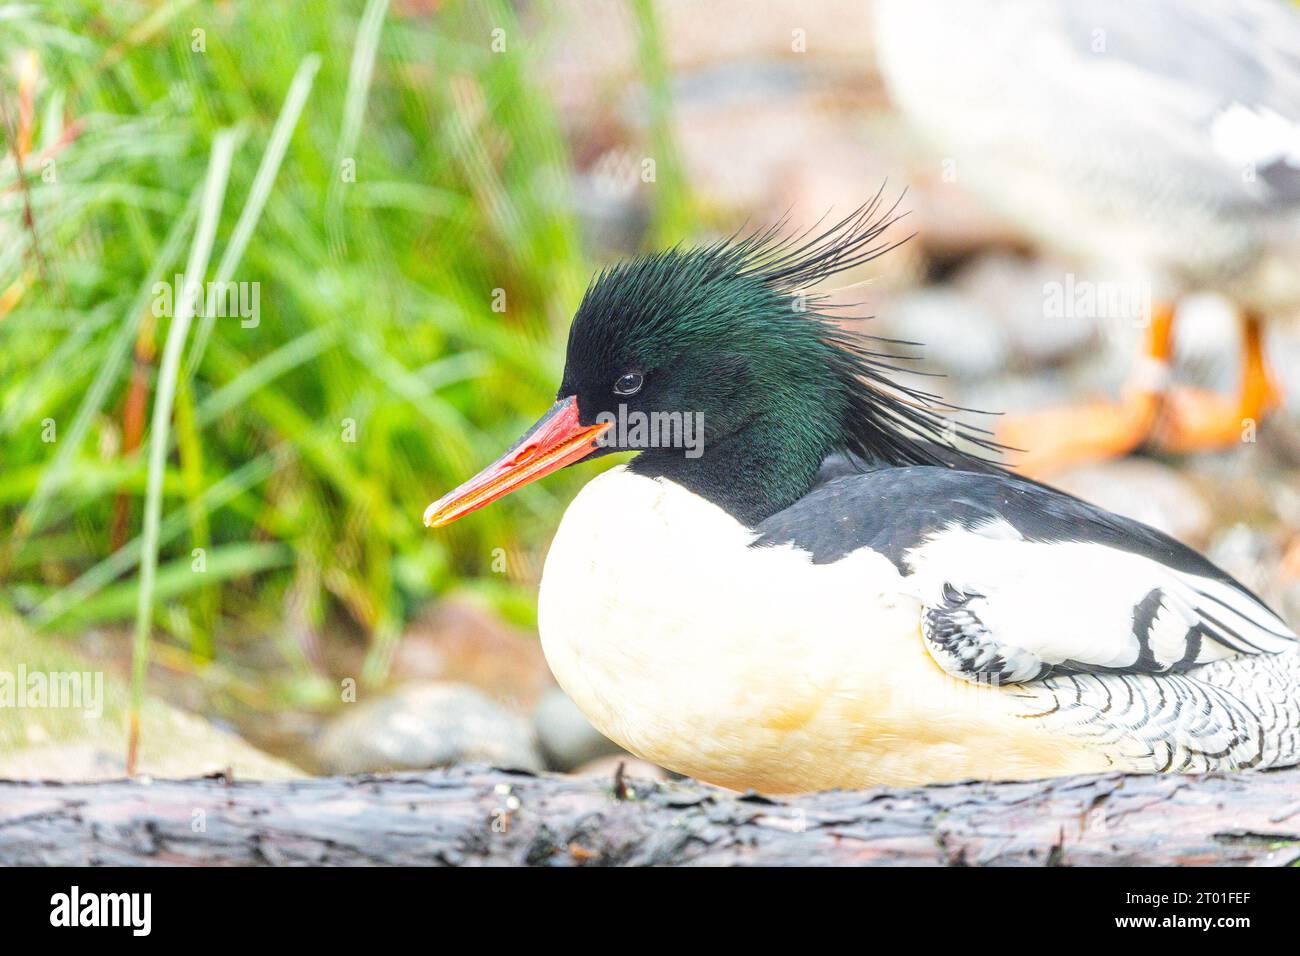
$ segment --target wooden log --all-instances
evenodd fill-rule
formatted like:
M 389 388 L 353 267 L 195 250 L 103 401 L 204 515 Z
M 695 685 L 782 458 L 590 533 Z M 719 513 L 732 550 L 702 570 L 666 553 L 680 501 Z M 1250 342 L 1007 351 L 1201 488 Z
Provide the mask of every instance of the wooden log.
M 961 784 L 820 794 L 786 800 L 734 794 L 696 783 L 538 776 L 485 768 L 457 768 L 419 773 L 249 783 L 218 778 L 94 783 L 0 782 L 0 864 L 253 865 L 309 864 L 582 865 L 809 865 L 1287 865 L 1300 860 L 1300 768 L 1262 773 L 1195 777 L 1102 775 L 1027 782 Z

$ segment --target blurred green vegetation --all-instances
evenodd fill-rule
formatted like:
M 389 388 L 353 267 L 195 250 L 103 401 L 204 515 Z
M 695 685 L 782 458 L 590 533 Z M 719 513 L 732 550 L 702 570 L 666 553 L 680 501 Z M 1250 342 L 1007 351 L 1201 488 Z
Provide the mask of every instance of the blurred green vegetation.
M 554 398 L 567 322 L 590 272 L 570 201 L 571 163 L 551 104 L 532 73 L 529 42 L 510 3 L 276 2 L 65 2 L 0 8 L 5 150 L 0 166 L 0 592 L 0 613 L 20 614 L 36 630 L 76 633 L 92 625 L 127 625 L 137 616 L 142 558 L 157 552 L 157 578 L 140 609 L 151 637 L 206 663 L 251 642 L 272 640 L 284 661 L 305 678 L 319 664 L 305 635 L 343 628 L 366 642 L 365 676 L 380 678 L 405 621 L 420 607 L 457 586 L 477 589 L 512 619 L 530 622 L 540 554 L 582 473 L 557 476 L 436 535 L 420 524 L 423 506 L 495 457 Z M 143 537 L 150 427 L 172 317 L 156 315 L 157 282 L 170 282 L 197 253 L 209 263 L 203 279 L 258 284 L 260 322 L 196 316 L 184 341 L 156 481 L 161 507 L 156 532 Z M 633 4 L 652 103 L 651 134 L 662 161 L 654 233 L 678 232 L 687 217 L 666 134 L 666 83 L 652 7 Z M 218 181 L 223 151 L 230 157 L 223 193 Z M 506 575 L 493 574 L 493 557 L 505 554 Z

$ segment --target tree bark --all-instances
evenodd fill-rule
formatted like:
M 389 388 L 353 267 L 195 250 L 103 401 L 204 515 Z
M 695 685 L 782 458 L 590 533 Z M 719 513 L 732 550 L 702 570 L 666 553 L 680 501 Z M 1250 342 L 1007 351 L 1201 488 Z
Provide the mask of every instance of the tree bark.
M 274 782 L 243 782 L 217 778 L 84 784 L 0 782 L 0 864 L 250 865 L 285 864 L 603 865 L 744 864 L 777 865 L 1287 865 L 1300 860 L 1300 768 L 1250 774 L 1190 777 L 1103 775 L 1028 782 L 975 783 L 818 794 L 785 801 L 734 794 L 696 783 L 539 776 L 485 768 L 457 768 L 419 773 Z

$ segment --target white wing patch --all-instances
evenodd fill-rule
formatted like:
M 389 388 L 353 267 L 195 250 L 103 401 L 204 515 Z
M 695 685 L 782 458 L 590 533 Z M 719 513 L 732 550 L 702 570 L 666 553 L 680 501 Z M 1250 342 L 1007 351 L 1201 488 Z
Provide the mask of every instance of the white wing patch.
M 1236 102 L 1214 116 L 1210 129 L 1210 136 L 1214 151 L 1237 167 L 1263 167 L 1279 161 L 1300 169 L 1300 125 L 1264 106 L 1252 107 Z
M 907 553 L 908 581 L 924 608 L 922 629 L 931 654 L 946 671 L 967 680 L 1018 683 L 1044 678 L 1051 673 L 1164 673 L 1245 654 L 1277 652 L 1297 647 L 1295 634 L 1263 605 L 1225 583 L 1174 569 L 1141 555 L 1092 542 L 1042 542 L 1025 540 L 1007 521 L 993 520 L 972 528 L 953 524 Z
M 1147 638 L 1151 656 L 1156 662 L 1172 662 L 1181 660 L 1188 652 L 1188 632 L 1196 623 L 1194 612 L 1184 604 L 1172 596 L 1166 596 L 1162 590 L 1151 617 Z

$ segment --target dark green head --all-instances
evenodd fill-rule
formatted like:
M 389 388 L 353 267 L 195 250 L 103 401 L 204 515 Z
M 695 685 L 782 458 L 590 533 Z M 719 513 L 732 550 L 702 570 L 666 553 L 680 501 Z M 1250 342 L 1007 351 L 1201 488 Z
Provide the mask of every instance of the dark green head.
M 755 524 L 806 494 L 828 454 L 843 450 L 871 462 L 898 464 L 937 463 L 936 448 L 953 438 L 932 397 L 889 381 L 893 360 L 872 349 L 882 340 L 850 335 L 827 314 L 831 306 L 806 290 L 830 276 L 872 259 L 890 247 L 881 236 L 896 219 L 891 208 L 881 213 L 879 194 L 871 204 L 819 234 L 777 239 L 777 228 L 699 248 L 672 250 L 627 261 L 602 272 L 587 291 L 570 328 L 564 374 L 555 406 L 502 461 L 518 470 L 544 458 L 539 474 L 590 455 L 622 450 L 641 451 L 630 466 L 639 473 L 667 477 L 712 500 L 746 523 Z M 468 509 L 460 489 L 431 508 L 434 523 L 443 523 L 494 499 L 473 496 Z M 495 492 L 497 464 L 474 481 Z
M 678 419 L 702 421 L 705 452 L 768 419 L 800 423 L 775 437 L 783 447 L 764 449 L 782 458 L 815 456 L 837 432 L 849 398 L 841 380 L 827 371 L 838 349 L 825 339 L 823 323 L 799 312 L 799 300 L 750 269 L 732 246 L 719 245 L 695 249 L 669 251 L 624 262 L 599 276 L 588 291 L 571 325 L 565 370 L 558 397 L 576 396 L 583 421 L 592 423 L 601 415 L 638 415 L 663 422 Z M 624 428 L 606 436 L 606 450 L 632 450 L 638 443 Z M 647 458 L 683 458 L 680 448 L 648 449 Z

